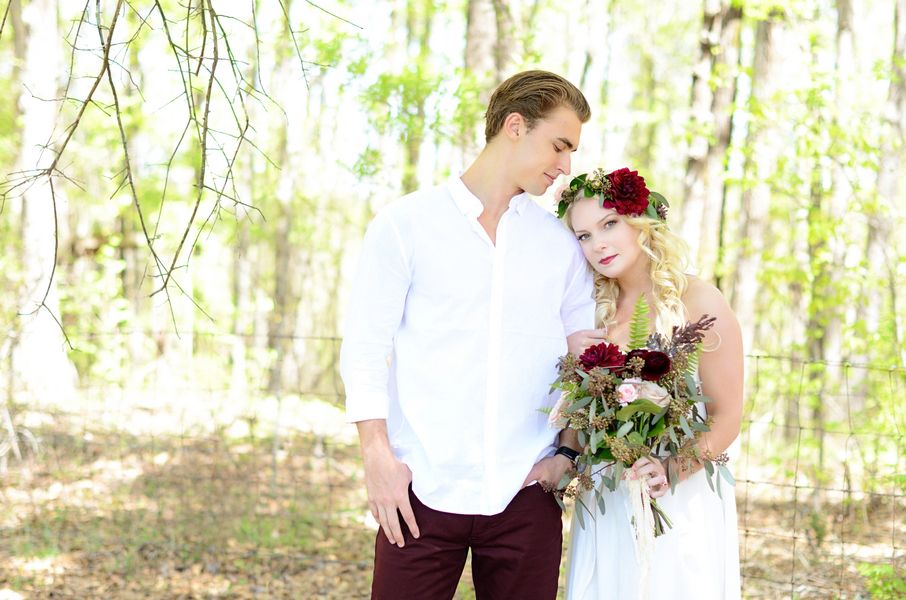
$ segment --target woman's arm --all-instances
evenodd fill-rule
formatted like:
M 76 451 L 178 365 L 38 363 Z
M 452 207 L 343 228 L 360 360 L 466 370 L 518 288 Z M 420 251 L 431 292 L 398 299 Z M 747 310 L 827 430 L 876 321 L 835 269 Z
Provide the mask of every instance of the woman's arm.
M 738 436 L 741 424 L 743 401 L 744 363 L 741 330 L 735 315 L 723 296 L 717 288 L 696 278 L 690 278 L 689 287 L 683 299 L 691 321 L 695 322 L 705 314 L 716 318 L 714 326 L 706 332 L 699 364 L 699 373 L 704 393 L 712 401 L 706 405 L 708 416 L 713 420 L 710 430 L 702 435 L 698 444 L 703 455 L 714 458 L 722 454 Z M 702 467 L 701 463 L 695 462 L 684 469 L 677 469 L 681 481 Z

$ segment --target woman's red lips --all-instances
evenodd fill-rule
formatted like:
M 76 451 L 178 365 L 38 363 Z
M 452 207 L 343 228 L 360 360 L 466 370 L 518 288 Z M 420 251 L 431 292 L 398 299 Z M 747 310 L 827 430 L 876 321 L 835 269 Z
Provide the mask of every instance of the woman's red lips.
M 600 260 L 598 264 L 606 265 L 610 263 L 617 255 L 611 255 Z

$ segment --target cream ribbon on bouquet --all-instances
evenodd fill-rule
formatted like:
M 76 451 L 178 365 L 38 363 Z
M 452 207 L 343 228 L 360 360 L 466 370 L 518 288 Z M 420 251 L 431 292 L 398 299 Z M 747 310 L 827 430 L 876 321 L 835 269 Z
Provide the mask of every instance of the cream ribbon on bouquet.
M 648 600 L 649 594 L 649 582 L 650 560 L 655 549 L 654 517 L 651 507 L 651 502 L 647 477 L 637 478 L 626 477 L 622 482 L 626 489 L 625 499 L 630 517 L 630 524 L 635 547 L 635 552 L 639 569 L 639 600 Z

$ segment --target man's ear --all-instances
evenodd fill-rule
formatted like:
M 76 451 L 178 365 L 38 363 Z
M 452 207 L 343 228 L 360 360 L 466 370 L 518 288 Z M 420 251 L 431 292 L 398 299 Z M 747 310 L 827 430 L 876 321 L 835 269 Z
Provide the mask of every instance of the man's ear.
M 519 112 L 513 112 L 508 114 L 503 123 L 502 132 L 509 138 L 514 140 L 525 135 L 527 132 L 527 124 L 525 119 Z

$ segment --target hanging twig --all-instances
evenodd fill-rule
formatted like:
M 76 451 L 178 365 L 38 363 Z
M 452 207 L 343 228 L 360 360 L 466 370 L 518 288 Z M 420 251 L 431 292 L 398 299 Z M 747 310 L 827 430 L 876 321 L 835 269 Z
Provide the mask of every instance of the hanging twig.
M 2 21 L 0 21 L 0 39 L 2 39 L 2 35 L 8 15 L 10 11 L 13 0 L 8 0 L 3 15 Z
M 201 142 L 200 146 L 201 158 L 197 186 L 197 197 L 190 217 L 173 257 L 170 267 L 164 274 L 164 280 L 159 289 L 152 293 L 153 296 L 166 288 L 184 245 L 195 219 L 204 194 L 204 185 L 207 163 L 207 158 L 206 154 L 208 134 L 208 125 L 213 86 L 215 79 L 215 72 L 219 57 L 219 47 L 217 38 L 215 34 L 212 41 L 213 49 L 213 61 L 211 65 L 210 72 L 205 98 L 205 105 L 202 123 Z M 214 30 L 213 21 L 214 10 L 209 0 L 207 4 L 208 15 L 212 15 L 212 30 Z

